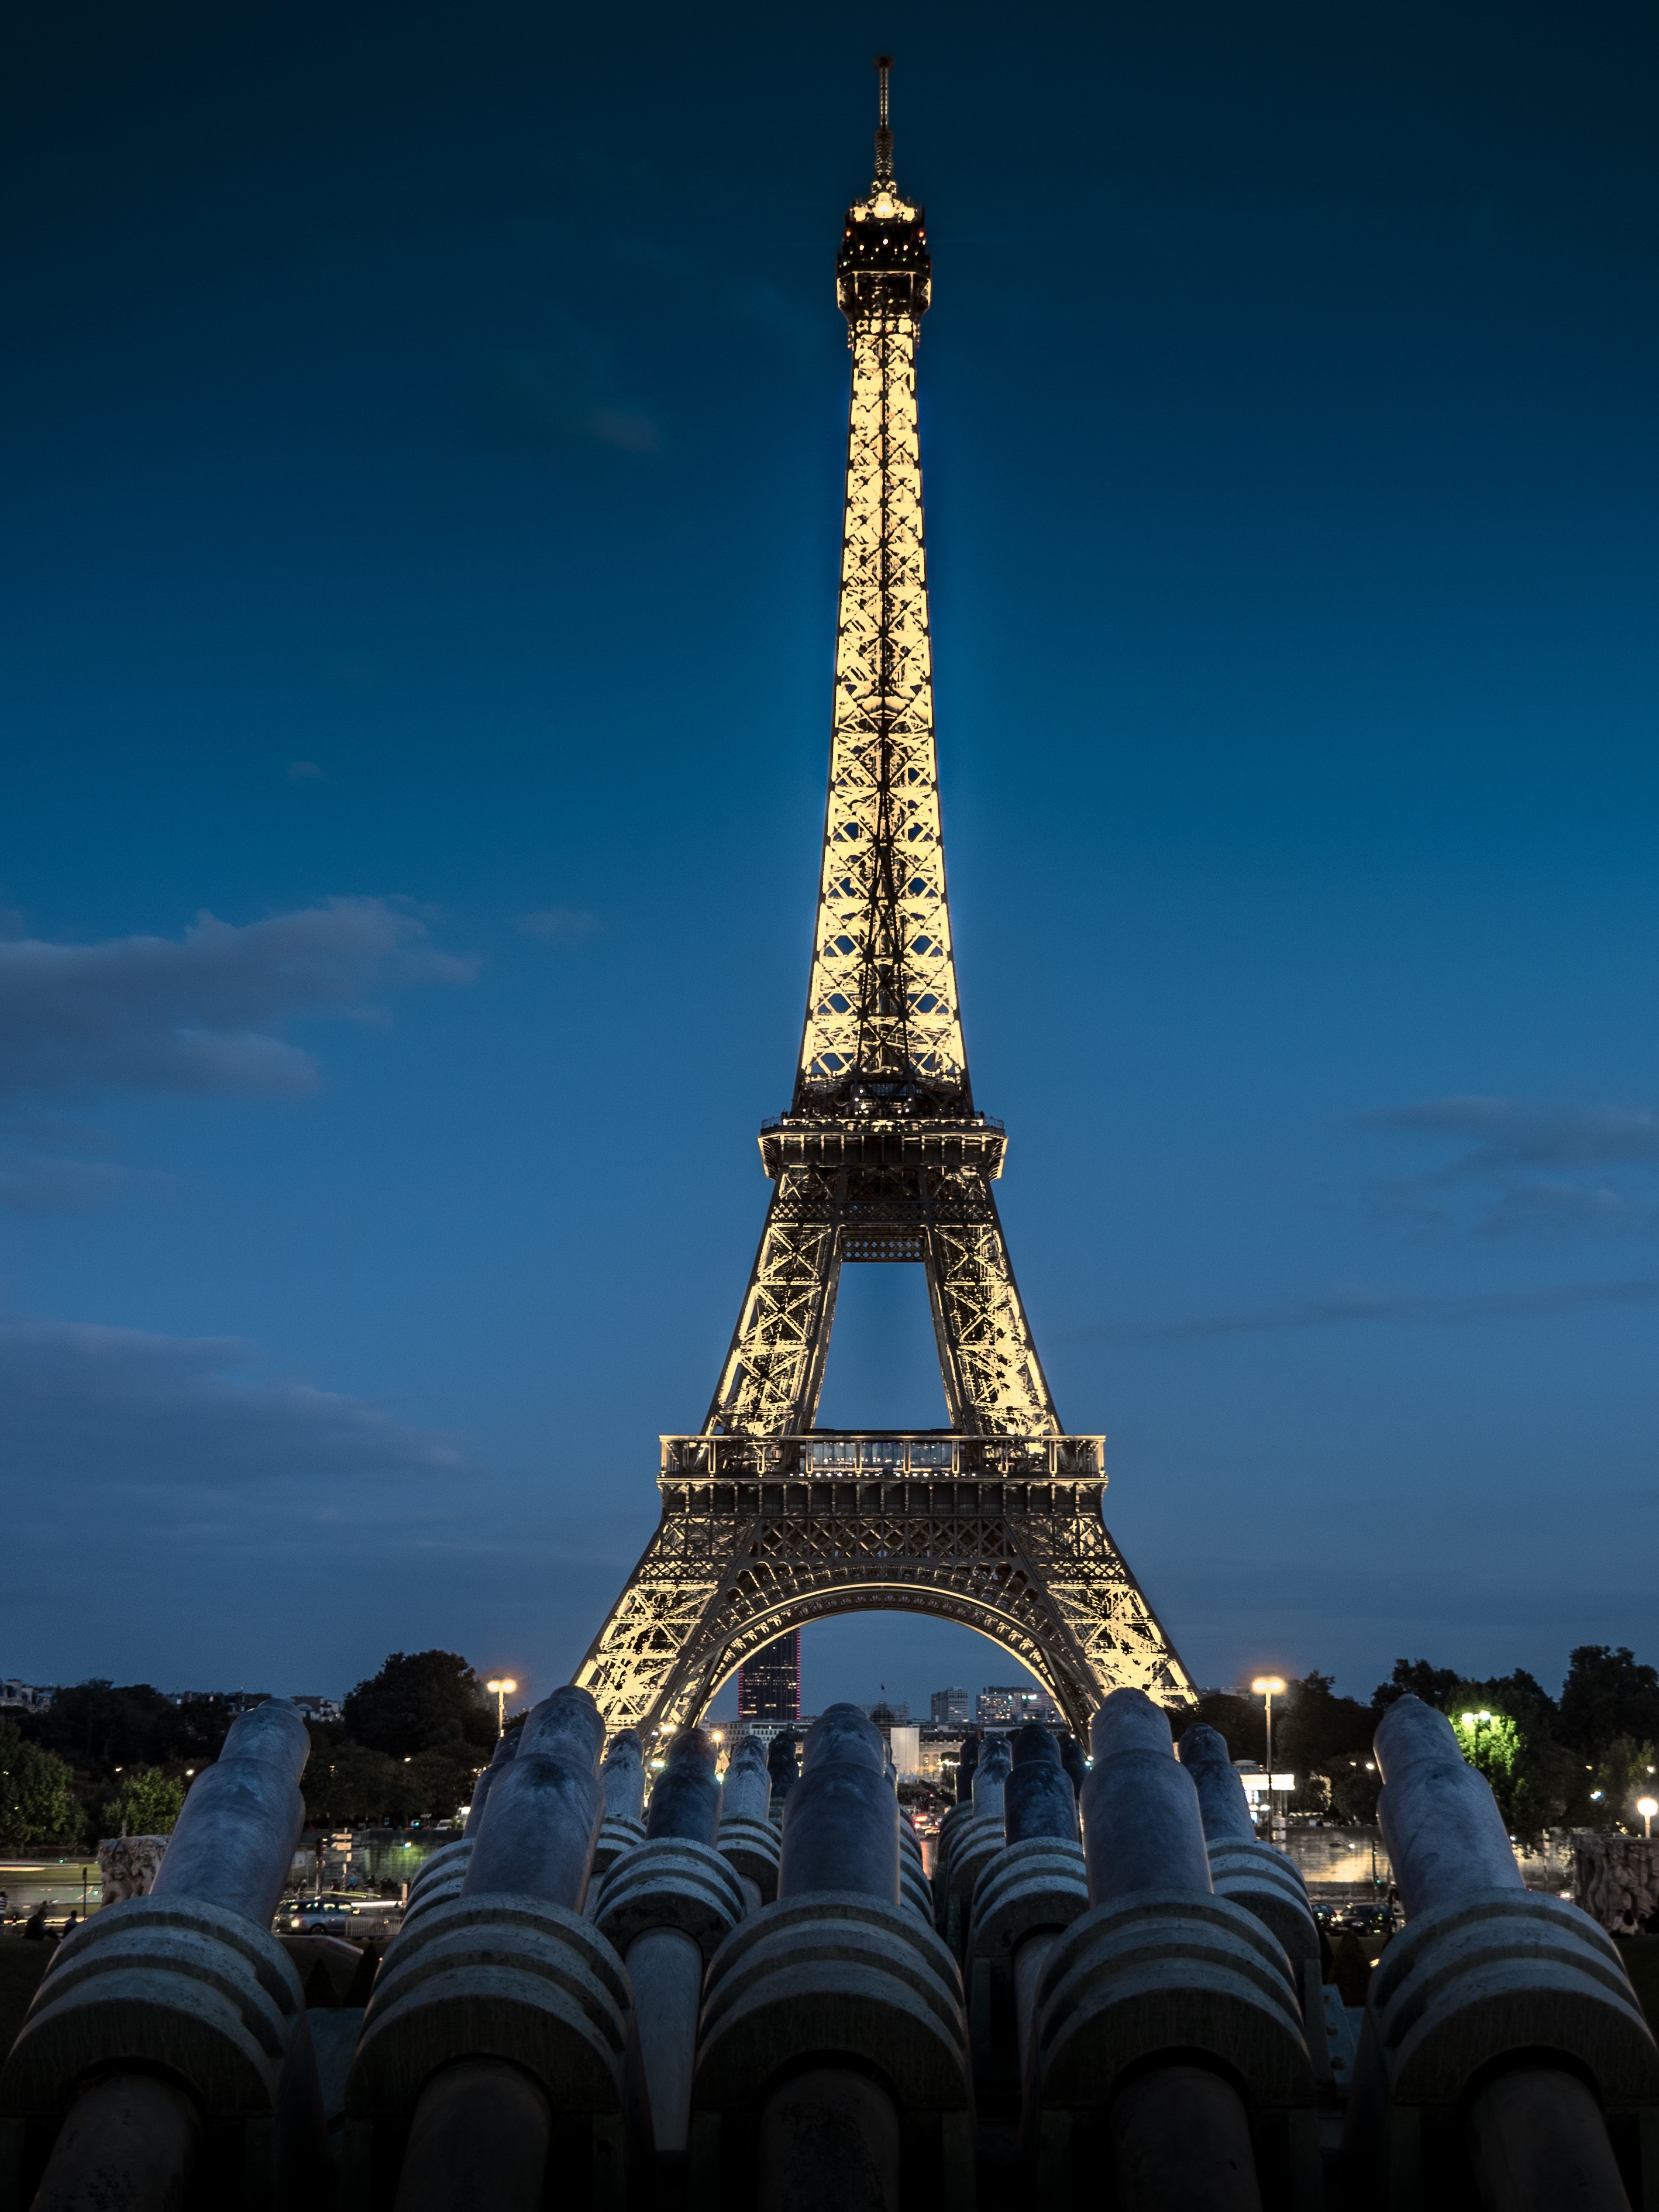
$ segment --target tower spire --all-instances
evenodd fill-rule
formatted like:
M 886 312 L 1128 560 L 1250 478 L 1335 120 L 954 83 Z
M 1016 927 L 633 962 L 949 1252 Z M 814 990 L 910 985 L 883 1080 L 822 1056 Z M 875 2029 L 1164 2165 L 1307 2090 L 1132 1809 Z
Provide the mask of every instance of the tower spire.
M 760 1131 L 761 1158 L 774 1192 L 736 1328 L 700 1435 L 662 1438 L 662 1523 L 579 1673 L 611 1723 L 669 1729 L 695 1718 L 727 1673 L 806 1621 L 870 1606 L 897 1606 L 976 1626 L 1038 1674 L 1080 1733 L 1107 1690 L 1127 1683 L 1177 1703 L 1191 1697 L 1188 1675 L 1103 1523 L 1103 1439 L 1062 1429 L 1017 1286 L 994 1192 L 1006 1152 L 1003 1128 L 975 1106 L 958 1008 L 939 797 L 916 393 L 916 352 L 932 288 L 924 211 L 894 185 L 888 93 L 891 57 L 879 55 L 875 182 L 846 213 L 836 276 L 851 355 L 845 506 L 825 821 L 807 1005 L 790 1107 Z M 908 1261 L 924 1268 L 950 1428 L 900 1434 L 819 1430 L 816 1425 L 841 1272 L 848 1263 Z
M 877 185 L 890 185 L 893 177 L 892 140 L 889 115 L 890 77 L 895 62 L 891 55 L 879 54 L 873 58 L 878 79 L 878 117 L 875 139 L 875 176 Z

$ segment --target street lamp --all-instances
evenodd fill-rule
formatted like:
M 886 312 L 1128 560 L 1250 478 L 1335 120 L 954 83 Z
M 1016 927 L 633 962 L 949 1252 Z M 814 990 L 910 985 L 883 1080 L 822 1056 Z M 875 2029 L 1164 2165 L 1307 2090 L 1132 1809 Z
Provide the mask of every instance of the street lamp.
M 1273 1675 L 1256 1677 L 1250 1685 L 1253 1693 L 1261 1695 L 1265 1700 L 1266 1764 L 1270 1777 L 1273 1766 L 1272 1702 L 1273 1695 L 1285 1692 L 1287 1685 L 1283 1678 Z
M 1275 1674 L 1255 1677 L 1251 1683 L 1252 1692 L 1263 1696 L 1265 1703 L 1265 1717 L 1267 1793 L 1270 1834 L 1273 1818 L 1272 1702 L 1274 1694 L 1283 1692 L 1286 1687 L 1285 1680 Z
M 496 1696 L 498 1707 L 498 1735 L 504 1733 L 504 1702 L 506 1695 L 515 1691 L 519 1686 L 514 1678 L 495 1678 L 489 1680 L 485 1686 L 488 1692 Z
M 1636 1802 L 1635 1810 L 1644 1817 L 1645 1838 L 1651 1839 L 1651 1820 L 1659 1811 L 1659 1801 L 1650 1797 L 1643 1797 Z

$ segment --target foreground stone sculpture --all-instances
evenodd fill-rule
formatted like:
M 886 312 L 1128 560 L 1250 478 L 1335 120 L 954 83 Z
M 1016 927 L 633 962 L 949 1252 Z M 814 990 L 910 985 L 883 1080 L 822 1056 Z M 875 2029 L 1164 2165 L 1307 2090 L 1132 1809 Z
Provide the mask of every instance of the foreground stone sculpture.
M 1305 1898 L 1285 1860 L 1251 1835 L 1241 1786 L 1218 1738 L 1192 1728 L 1175 1758 L 1166 1713 L 1127 1690 L 1101 1708 L 1080 1806 L 1054 1734 L 1036 1725 L 986 1748 L 968 1796 L 944 1823 L 939 1887 L 966 1948 L 973 2003 L 929 1918 L 920 1844 L 898 1807 L 879 1734 L 856 1707 L 831 1708 L 772 1820 L 773 1778 L 757 1743 L 740 1744 L 720 1786 L 709 1735 L 686 1729 L 649 1771 L 625 1731 L 599 1767 L 601 1720 L 585 1692 L 562 1690 L 537 1707 L 480 1781 L 468 1830 L 422 1865 L 386 1964 L 313 1936 L 310 2020 L 291 1953 L 266 1932 L 298 1832 L 304 1725 L 280 1703 L 244 1717 L 191 1795 L 149 1894 L 110 1905 L 57 1951 L 0 2081 L 0 2212 L 969 2212 L 981 2172 L 999 2204 L 1068 2212 L 1654 2212 L 1659 2193 L 1659 2057 L 1611 1940 L 1577 1906 L 1525 1892 L 1495 1804 L 1438 1713 L 1405 1698 L 1378 1729 L 1382 1822 L 1408 1918 L 1373 1974 L 1359 2049 L 1340 2081 L 1317 2064 L 1321 2021 L 1352 2021 L 1317 1978 Z M 343 2154 L 331 2171 L 311 2037 L 316 2034 Z
M 489 1794 L 459 1891 L 414 1913 L 391 1947 L 375 1984 L 349 2080 L 343 2199 L 364 2210 L 390 2203 L 406 2212 L 537 2212 L 550 2167 L 576 2203 L 621 2207 L 626 2196 L 628 2161 L 623 2081 L 629 1991 L 620 1959 L 581 1911 L 604 1802 L 598 1771 L 604 1724 L 586 1692 L 565 1688 L 534 1707 Z
M 1463 1758 L 1446 1717 L 1409 1695 L 1389 1708 L 1374 1741 L 1383 1784 L 1378 1814 L 1407 1919 L 1371 1978 L 1346 2141 L 1350 2169 L 1391 2212 L 1462 2203 L 1473 2192 L 1504 2212 L 1622 2212 L 1659 2197 L 1659 2055 L 1613 1941 L 1576 1905 L 1526 1891 L 1490 1787 Z
M 100 2212 L 109 2204 L 148 2212 L 193 2198 L 222 2207 L 301 2211 L 330 2181 L 321 2103 L 299 1975 L 270 1929 L 304 1820 L 298 1781 L 310 1748 L 304 1722 L 291 1703 L 270 1701 L 233 1723 L 219 1760 L 197 1778 L 147 1895 L 131 1898 L 84 1923 L 58 1947 L 0 2077 L 0 2203 L 43 2212 Z
M 969 2212 L 975 2188 L 970 2092 L 959 1978 L 945 1947 L 900 1899 L 899 1814 L 879 1733 L 856 1706 L 832 1706 L 807 1735 L 801 1776 L 786 1802 L 778 1899 L 737 1927 L 715 1955 L 708 1974 L 693 2100 L 690 2203 L 701 2212 L 799 2212 L 834 2203 L 877 2212 Z
M 1092 1725 L 1094 1761 L 1081 1794 L 1091 1908 L 1056 1941 L 1040 1979 L 1027 2133 L 1041 2203 L 1055 2207 L 1092 2204 L 1107 2172 L 1116 2212 L 1257 2212 L 1265 2201 L 1316 2212 L 1322 2193 L 1314 2079 L 1291 1966 L 1278 1940 L 1253 1913 L 1213 1893 L 1196 1788 L 1174 1757 L 1168 1715 L 1139 1692 L 1121 1689 L 1107 1699 Z
M 634 2011 L 633 2072 L 658 2158 L 683 2160 L 688 2142 L 692 2075 L 705 1965 L 746 1911 L 741 1881 L 714 1844 L 722 1800 L 715 1776 L 716 1747 L 707 1731 L 694 1728 L 675 1737 L 652 1795 L 644 1840 L 620 1857 L 605 1878 L 597 1916 L 599 1926 L 625 1961 Z
M 1039 1725 L 1022 1729 L 1012 1747 L 1012 1765 L 1004 1790 L 1005 1849 L 988 1862 L 973 1893 L 970 1918 L 972 2003 L 976 2077 L 982 2088 L 1006 2075 L 1017 2108 L 1030 2069 L 1037 1988 L 1060 1935 L 1089 1907 L 1089 1895 L 1075 1795 L 1054 1735 Z M 1001 2067 L 994 2028 L 1004 2005 L 1012 2018 L 1011 2048 Z
M 169 1840 L 165 1835 L 145 1835 L 100 1840 L 96 1855 L 100 1869 L 101 1905 L 106 1906 L 149 1893 Z

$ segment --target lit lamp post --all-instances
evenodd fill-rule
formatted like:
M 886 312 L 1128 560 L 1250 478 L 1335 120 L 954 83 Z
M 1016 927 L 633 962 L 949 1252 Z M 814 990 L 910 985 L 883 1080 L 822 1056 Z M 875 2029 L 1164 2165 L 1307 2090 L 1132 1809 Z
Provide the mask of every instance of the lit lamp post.
M 1492 1718 L 1491 1712 L 1484 1710 L 1479 1712 L 1463 1712 L 1460 1717 L 1463 1728 L 1470 1733 L 1472 1747 L 1471 1762 L 1480 1771 L 1480 1729 L 1482 1724 L 1489 1724 Z
M 1285 1692 L 1287 1685 L 1283 1678 L 1273 1675 L 1257 1677 L 1251 1683 L 1252 1692 L 1264 1697 L 1267 1809 L 1270 1830 L 1273 1815 L 1272 1707 L 1273 1696 Z
M 1635 1810 L 1643 1817 L 1644 1824 L 1644 1838 L 1651 1839 L 1651 1820 L 1659 1811 L 1659 1801 L 1650 1797 L 1643 1797 L 1636 1802 Z
M 514 1678 L 490 1679 L 485 1685 L 487 1691 L 496 1696 L 498 1707 L 498 1735 L 504 1733 L 504 1703 L 506 1695 L 517 1690 L 518 1683 Z

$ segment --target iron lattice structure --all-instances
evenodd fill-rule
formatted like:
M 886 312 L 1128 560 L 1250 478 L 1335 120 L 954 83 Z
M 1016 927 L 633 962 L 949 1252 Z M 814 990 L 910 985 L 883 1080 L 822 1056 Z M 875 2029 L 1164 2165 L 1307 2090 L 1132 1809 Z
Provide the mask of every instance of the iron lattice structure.
M 1018 1291 L 993 1192 L 1006 1153 L 1002 1125 L 975 1109 L 959 1012 L 939 812 L 917 417 L 915 354 L 932 286 L 924 214 L 894 186 L 884 66 L 875 183 L 846 219 L 836 277 L 853 360 L 830 783 L 815 945 L 791 1109 L 761 1130 L 760 1153 L 774 1193 L 732 1344 L 700 1436 L 662 1439 L 660 1525 L 578 1674 L 615 1727 L 673 1728 L 695 1718 L 726 1675 L 773 1638 L 813 1619 L 866 1608 L 921 1611 L 978 1628 L 1025 1662 L 1080 1730 L 1109 1690 L 1128 1683 L 1172 1703 L 1191 1697 L 1187 1674 L 1104 1525 L 1103 1439 L 1063 1432 Z M 896 1260 L 925 1267 L 951 1429 L 936 1434 L 850 1435 L 814 1430 L 842 1265 Z

